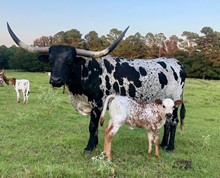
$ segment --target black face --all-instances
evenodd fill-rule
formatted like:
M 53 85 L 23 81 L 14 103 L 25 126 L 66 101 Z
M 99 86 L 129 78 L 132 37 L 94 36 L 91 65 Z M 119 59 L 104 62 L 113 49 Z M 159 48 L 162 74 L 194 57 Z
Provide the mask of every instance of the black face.
M 73 57 L 74 59 L 76 55 L 75 48 L 67 46 L 51 46 L 49 52 L 49 58 L 51 67 L 51 71 L 50 84 L 55 87 L 60 87 L 68 82 L 69 78 L 73 65 Z

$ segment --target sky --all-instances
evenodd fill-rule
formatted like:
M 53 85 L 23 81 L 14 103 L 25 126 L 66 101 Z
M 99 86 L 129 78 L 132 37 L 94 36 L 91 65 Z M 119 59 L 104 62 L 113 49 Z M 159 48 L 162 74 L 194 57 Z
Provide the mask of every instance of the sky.
M 116 28 L 119 30 L 123 30 L 128 26 L 130 26 L 125 36 L 133 35 L 138 32 L 143 36 L 150 32 L 154 34 L 163 33 L 167 37 L 174 35 L 181 37 L 182 31 L 190 31 L 200 34 L 200 30 L 204 27 L 211 27 L 215 31 L 220 32 L 220 0 L 107 0 L 58 0 L 0 0 L 0 46 L 3 45 L 10 47 L 15 44 L 8 33 L 6 23 L 8 22 L 15 33 L 23 42 L 29 45 L 32 45 L 34 40 L 42 36 L 52 36 L 61 31 L 67 31 L 71 29 L 75 29 L 79 30 L 83 37 L 91 31 L 96 31 L 99 36 L 110 34 L 109 33 L 111 29 Z

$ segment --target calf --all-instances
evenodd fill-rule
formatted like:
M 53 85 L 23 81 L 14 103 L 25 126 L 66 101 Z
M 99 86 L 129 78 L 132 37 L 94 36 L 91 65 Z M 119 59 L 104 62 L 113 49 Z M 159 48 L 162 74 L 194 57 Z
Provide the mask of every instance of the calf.
M 24 93 L 23 94 L 24 102 L 24 104 L 26 104 L 28 103 L 28 95 L 30 92 L 30 82 L 26 79 L 18 79 L 20 80 L 13 78 L 11 79 L 10 79 L 12 83 L 12 84 L 15 88 L 17 95 L 17 103 L 20 103 L 20 92 Z
M 100 125 L 102 126 L 104 122 L 104 118 L 107 106 L 109 105 L 109 112 L 110 118 L 108 126 L 105 130 L 104 147 L 104 151 L 108 159 L 110 160 L 112 159 L 111 152 L 111 146 L 113 137 L 121 126 L 124 123 L 132 127 L 139 127 L 143 128 L 147 131 L 149 144 L 148 151 L 149 157 L 152 153 L 152 142 L 153 140 L 155 145 L 156 151 L 156 156 L 158 157 L 160 156 L 159 147 L 159 143 L 158 130 L 165 124 L 166 118 L 168 122 L 172 117 L 173 109 L 177 106 L 182 103 L 181 100 L 177 100 L 174 102 L 171 98 L 167 98 L 162 101 L 159 99 L 155 100 L 155 102 L 151 103 L 142 102 L 142 103 L 135 101 L 128 97 L 116 95 L 112 94 L 114 95 L 109 95 L 106 99 L 102 113 L 101 112 Z

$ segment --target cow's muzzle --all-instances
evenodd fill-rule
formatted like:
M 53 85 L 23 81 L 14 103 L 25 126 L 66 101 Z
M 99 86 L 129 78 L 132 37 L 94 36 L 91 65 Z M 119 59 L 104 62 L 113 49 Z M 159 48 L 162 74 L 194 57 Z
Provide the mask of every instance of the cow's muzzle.
M 49 83 L 54 87 L 60 87 L 66 83 L 60 78 L 52 77 L 50 77 L 50 82 Z

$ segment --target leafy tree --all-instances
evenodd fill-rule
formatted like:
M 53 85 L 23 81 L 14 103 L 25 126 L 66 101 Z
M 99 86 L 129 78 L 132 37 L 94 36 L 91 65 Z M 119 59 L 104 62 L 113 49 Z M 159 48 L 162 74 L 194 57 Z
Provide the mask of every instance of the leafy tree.
M 109 34 L 105 35 L 108 37 L 106 37 L 109 43 L 111 43 L 119 37 L 119 36 L 122 32 L 123 31 L 116 29 L 118 28 L 115 28 L 111 29 Z
M 166 56 L 172 57 L 178 49 L 177 45 L 179 40 L 177 36 L 175 35 L 171 35 L 173 36 L 169 37 L 169 39 L 165 40 L 164 43 L 166 52 Z
M 77 47 L 82 43 L 82 34 L 76 29 L 72 29 L 70 30 L 65 32 L 65 44 L 68 45 L 72 46 Z
M 97 51 L 101 49 L 102 49 L 103 46 L 102 43 L 101 39 L 99 38 L 97 32 L 93 31 L 91 31 L 86 35 L 85 36 L 85 41 L 89 50 Z
M 36 54 L 30 53 L 20 48 L 17 48 L 14 54 L 11 58 L 9 62 L 9 65 L 11 69 L 16 69 L 26 71 L 32 72 L 41 71 L 47 71 L 49 68 L 49 64 L 40 62 Z
M 64 45 L 66 43 L 65 38 L 65 32 L 63 31 L 61 31 L 57 33 L 53 36 L 53 45 Z
M 8 48 L 5 46 L 0 46 L 0 69 L 9 69 L 9 62 L 11 57 L 16 49 L 16 47 L 14 46 L 10 47 L 12 48 Z
M 146 50 L 145 46 L 144 37 L 139 33 L 134 34 L 136 35 L 130 35 L 130 36 L 126 38 L 124 42 L 121 42 L 123 51 L 120 56 L 126 57 L 131 59 L 140 58 L 144 58 L 146 55 L 145 48 Z
M 38 39 L 34 40 L 34 46 L 45 47 L 51 46 L 53 44 L 53 40 L 52 36 L 47 36 L 49 37 L 45 36 L 43 36 Z

